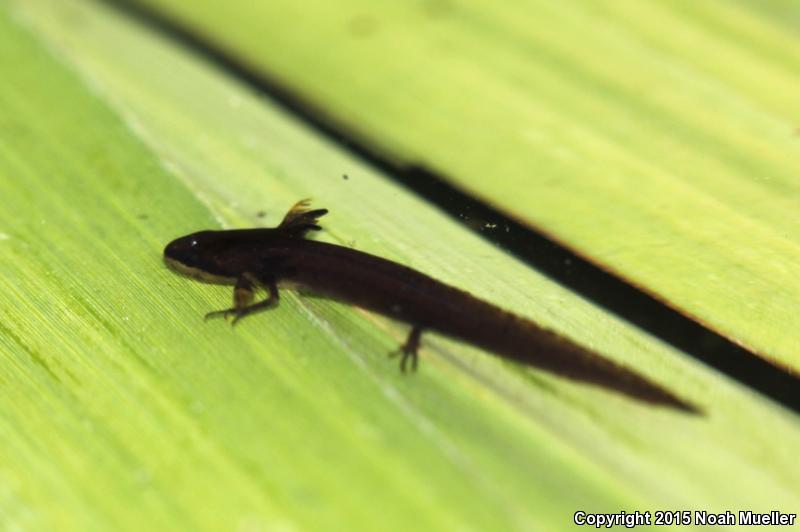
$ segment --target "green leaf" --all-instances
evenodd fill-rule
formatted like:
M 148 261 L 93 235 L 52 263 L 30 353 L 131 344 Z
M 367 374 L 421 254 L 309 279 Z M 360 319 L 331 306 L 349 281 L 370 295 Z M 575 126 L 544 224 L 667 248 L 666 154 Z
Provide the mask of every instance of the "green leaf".
M 798 506 L 800 428 L 795 417 L 603 312 L 494 248 L 203 61 L 95 3 L 75 0 L 24 0 L 0 6 L 0 46 L 5 58 L 0 92 L 0 255 L 0 361 L 3 366 L 0 391 L 0 512 L 7 527 L 44 530 L 241 529 L 552 529 L 569 527 L 574 510 L 607 512 L 675 508 L 790 510 Z M 322 238 L 406 263 L 558 330 L 640 371 L 707 409 L 707 417 L 687 416 L 505 363 L 468 346 L 432 335 L 424 339 L 420 373 L 404 377 L 386 356 L 403 338 L 405 327 L 341 304 L 285 292 L 279 308 L 231 327 L 222 322 L 202 322 L 203 313 L 229 304 L 230 289 L 199 284 L 170 273 L 161 262 L 162 246 L 172 238 L 202 228 L 276 223 L 292 202 L 307 195 L 331 210 Z

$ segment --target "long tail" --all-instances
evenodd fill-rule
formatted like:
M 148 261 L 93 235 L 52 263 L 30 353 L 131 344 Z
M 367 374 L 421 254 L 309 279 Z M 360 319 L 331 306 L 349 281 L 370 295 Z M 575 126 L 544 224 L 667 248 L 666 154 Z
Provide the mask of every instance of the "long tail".
M 644 402 L 674 408 L 691 414 L 703 414 L 700 408 L 678 397 L 667 389 L 626 367 L 602 356 L 552 331 L 545 329 L 530 321 L 485 303 L 493 308 L 482 316 L 493 316 L 486 322 L 476 323 L 469 330 L 441 331 L 467 340 L 501 356 L 563 377 L 612 390 Z
M 538 341 L 532 344 L 525 351 L 516 351 L 523 356 L 509 356 L 524 364 L 543 369 L 564 377 L 609 389 L 648 403 L 674 408 L 691 414 L 702 414 L 700 408 L 680 398 L 667 389 L 624 366 L 590 351 L 579 345 L 548 330 L 540 329 L 538 333 Z

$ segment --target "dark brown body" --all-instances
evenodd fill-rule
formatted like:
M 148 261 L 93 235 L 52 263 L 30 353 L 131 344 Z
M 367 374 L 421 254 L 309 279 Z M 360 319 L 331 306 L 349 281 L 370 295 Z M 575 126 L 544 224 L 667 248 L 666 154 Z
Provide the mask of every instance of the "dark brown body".
M 316 219 L 323 211 L 306 212 L 296 207 L 278 228 L 195 233 L 171 243 L 165 250 L 165 257 L 172 268 L 206 280 L 236 284 L 238 290 L 252 290 L 252 284 L 268 288 L 274 303 L 278 298 L 276 284 L 288 282 L 322 295 L 367 309 L 410 324 L 414 329 L 406 348 L 415 353 L 420 331 L 431 330 L 465 341 L 507 358 L 572 379 L 605 387 L 644 401 L 696 412 L 695 408 L 649 380 L 549 330 L 412 269 L 376 256 L 340 246 L 304 239 L 306 230 L 317 228 Z M 222 312 L 235 314 L 248 307 L 235 298 L 235 308 Z

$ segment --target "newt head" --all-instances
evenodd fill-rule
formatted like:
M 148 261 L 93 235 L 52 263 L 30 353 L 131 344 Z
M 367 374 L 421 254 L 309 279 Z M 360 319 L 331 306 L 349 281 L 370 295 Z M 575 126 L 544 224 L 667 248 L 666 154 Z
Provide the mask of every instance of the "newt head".
M 214 283 L 232 284 L 245 272 L 262 272 L 269 263 L 270 250 L 280 246 L 288 240 L 293 241 L 302 241 L 309 231 L 317 231 L 321 229 L 318 223 L 318 219 L 328 213 L 327 209 L 308 209 L 309 200 L 302 200 L 290 208 L 279 225 L 274 228 L 265 228 L 215 231 L 209 230 L 197 232 L 173 240 L 164 249 L 163 257 L 167 266 L 178 273 L 203 281 Z
M 206 282 L 228 284 L 236 280 L 231 276 L 226 274 L 225 269 L 220 267 L 218 258 L 224 253 L 224 239 L 220 239 L 223 232 L 206 230 L 194 233 L 172 240 L 164 249 L 163 258 L 166 265 L 172 270 L 183 275 Z

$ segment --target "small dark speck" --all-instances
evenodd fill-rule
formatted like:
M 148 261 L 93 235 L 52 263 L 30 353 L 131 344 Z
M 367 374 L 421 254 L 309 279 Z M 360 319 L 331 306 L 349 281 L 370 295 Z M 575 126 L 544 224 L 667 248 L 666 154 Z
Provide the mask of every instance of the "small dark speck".
M 342 177 L 343 180 L 349 180 L 349 176 L 347 174 L 343 174 Z
M 146 220 L 149 218 L 147 214 L 138 214 L 137 217 L 140 220 Z
M 267 214 L 266 211 L 262 210 L 256 213 L 256 216 L 259 218 L 264 218 L 266 215 Z

